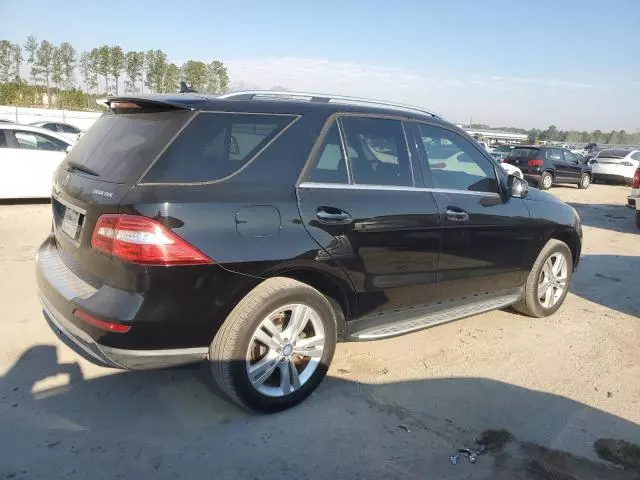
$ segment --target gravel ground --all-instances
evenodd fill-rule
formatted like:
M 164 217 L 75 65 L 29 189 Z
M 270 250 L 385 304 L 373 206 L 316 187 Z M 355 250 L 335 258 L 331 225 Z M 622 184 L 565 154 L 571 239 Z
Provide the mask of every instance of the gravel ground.
M 551 318 L 534 320 L 509 311 L 497 311 L 386 341 L 339 345 L 329 377 L 310 399 L 292 411 L 270 416 L 249 415 L 214 394 L 204 367 L 145 372 L 125 372 L 93 366 L 60 343 L 44 322 L 35 293 L 33 254 L 51 224 L 49 204 L 0 204 L 0 478 L 30 479 L 199 478 L 361 478 L 365 479 L 488 478 L 636 478 L 640 464 L 632 445 L 626 450 L 602 442 L 610 451 L 627 453 L 626 469 L 599 460 L 593 444 L 603 437 L 640 443 L 640 235 L 634 225 L 633 212 L 624 206 L 629 188 L 596 184 L 584 191 L 571 187 L 554 187 L 552 193 L 575 206 L 583 219 L 585 239 L 581 264 L 563 308 Z M 456 466 L 448 458 L 459 447 L 473 447 L 473 439 L 488 429 L 507 429 L 515 439 L 487 451 L 473 465 L 462 456 Z

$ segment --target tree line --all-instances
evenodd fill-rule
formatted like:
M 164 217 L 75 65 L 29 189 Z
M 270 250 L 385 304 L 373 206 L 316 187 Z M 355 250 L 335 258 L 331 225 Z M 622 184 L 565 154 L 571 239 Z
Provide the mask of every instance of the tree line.
M 4 40 L 0 40 L 0 104 L 24 106 L 52 106 L 72 108 L 79 100 L 91 109 L 93 99 L 101 95 L 128 93 L 166 93 L 176 91 L 181 80 L 185 81 L 195 90 L 206 93 L 224 93 L 229 88 L 229 78 L 226 67 L 221 61 L 215 60 L 208 63 L 197 60 L 189 60 L 180 66 L 168 61 L 166 53 L 159 49 L 144 51 L 124 51 L 119 45 L 104 45 L 79 53 L 68 41 L 55 45 L 46 40 L 38 41 L 36 37 L 30 35 L 23 46 Z M 22 78 L 21 71 L 25 61 L 28 68 L 28 79 Z M 41 96 L 45 91 L 47 95 L 46 104 Z
M 600 130 L 586 131 L 566 130 L 559 130 L 554 124 L 545 129 L 536 129 L 538 128 L 527 129 L 511 127 L 499 127 L 494 129 L 514 133 L 527 134 L 529 143 L 535 143 L 543 141 L 566 143 L 588 143 L 592 142 L 605 144 L 618 145 L 640 145 L 640 132 L 631 133 L 624 130 L 613 130 L 609 132 L 604 132 Z M 471 124 L 470 127 L 474 129 L 487 130 L 493 129 L 490 125 L 482 124 Z

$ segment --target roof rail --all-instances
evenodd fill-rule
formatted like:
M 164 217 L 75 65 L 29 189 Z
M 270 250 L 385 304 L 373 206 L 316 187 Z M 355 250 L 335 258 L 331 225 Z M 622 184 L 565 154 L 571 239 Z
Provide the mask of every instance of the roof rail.
M 278 91 L 257 90 L 252 90 L 248 91 L 241 91 L 224 94 L 219 97 L 225 99 L 248 100 L 256 99 L 256 97 L 266 98 L 273 97 L 280 99 L 300 100 L 307 99 L 312 102 L 325 103 L 334 102 L 355 105 L 367 105 L 382 106 L 416 112 L 429 115 L 435 117 L 440 117 L 440 115 L 432 111 L 406 104 L 357 97 L 338 95 L 323 94 L 304 92 Z

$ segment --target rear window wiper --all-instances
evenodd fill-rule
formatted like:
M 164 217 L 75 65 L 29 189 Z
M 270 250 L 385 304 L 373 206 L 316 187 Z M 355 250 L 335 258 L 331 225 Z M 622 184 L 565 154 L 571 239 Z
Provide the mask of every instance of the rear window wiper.
M 72 170 L 76 170 L 93 176 L 99 177 L 100 175 L 99 173 L 94 170 L 79 163 L 72 161 L 67 160 L 67 163 Z

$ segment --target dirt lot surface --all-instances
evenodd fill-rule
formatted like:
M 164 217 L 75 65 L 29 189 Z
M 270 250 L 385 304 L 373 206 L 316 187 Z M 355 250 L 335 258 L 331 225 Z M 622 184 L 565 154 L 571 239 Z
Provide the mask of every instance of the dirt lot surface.
M 628 188 L 596 184 L 584 191 L 571 187 L 556 187 L 551 192 L 574 205 L 584 220 L 584 247 L 580 266 L 564 306 L 551 318 L 534 320 L 509 311 L 497 311 L 398 338 L 377 342 L 339 345 L 329 377 L 309 400 L 291 411 L 271 416 L 249 415 L 212 393 L 205 368 L 187 368 L 149 372 L 125 372 L 98 367 L 86 362 L 57 340 L 43 320 L 36 294 L 33 255 L 50 226 L 49 204 L 0 204 L 0 479 L 80 479 L 153 478 L 280 479 L 284 478 L 445 479 L 508 478 L 555 479 L 638 478 L 640 465 L 635 447 L 608 438 L 640 443 L 640 233 L 635 229 L 632 211 L 624 207 Z M 485 441 L 483 452 L 472 465 L 463 455 L 455 466 L 449 459 L 459 447 L 480 448 L 473 440 L 489 429 L 507 429 L 502 441 Z M 600 461 L 595 448 L 616 464 Z

